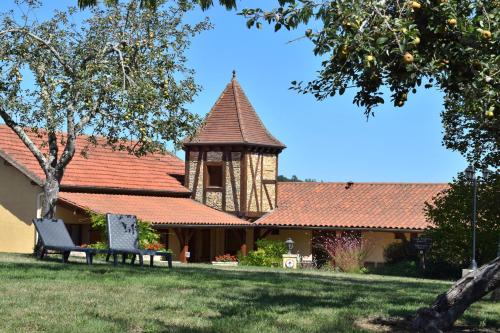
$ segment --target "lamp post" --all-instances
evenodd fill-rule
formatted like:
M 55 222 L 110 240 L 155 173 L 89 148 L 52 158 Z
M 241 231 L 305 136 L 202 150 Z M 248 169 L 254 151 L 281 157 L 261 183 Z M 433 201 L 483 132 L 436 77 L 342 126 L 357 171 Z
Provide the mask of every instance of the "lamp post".
M 291 254 L 291 250 L 293 249 L 294 245 L 294 241 L 290 238 L 288 238 L 285 242 L 286 246 L 287 244 L 288 250 L 288 254 Z
M 478 176 L 476 176 L 476 170 L 474 166 L 470 165 L 465 171 L 466 178 L 472 183 L 473 189 L 473 200 L 472 223 L 472 251 L 471 270 L 475 271 L 477 270 L 476 253 L 476 237 L 477 215 L 477 192 Z M 490 171 L 486 168 L 484 168 L 482 174 L 483 180 L 487 179 L 489 175 Z

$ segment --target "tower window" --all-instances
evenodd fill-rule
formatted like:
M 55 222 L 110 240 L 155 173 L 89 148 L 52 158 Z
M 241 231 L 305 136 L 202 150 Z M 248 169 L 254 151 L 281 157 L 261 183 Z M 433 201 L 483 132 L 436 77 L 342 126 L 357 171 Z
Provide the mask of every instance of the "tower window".
M 222 187 L 223 185 L 223 165 L 221 164 L 210 164 L 212 165 L 207 165 L 207 181 L 206 183 L 208 187 Z

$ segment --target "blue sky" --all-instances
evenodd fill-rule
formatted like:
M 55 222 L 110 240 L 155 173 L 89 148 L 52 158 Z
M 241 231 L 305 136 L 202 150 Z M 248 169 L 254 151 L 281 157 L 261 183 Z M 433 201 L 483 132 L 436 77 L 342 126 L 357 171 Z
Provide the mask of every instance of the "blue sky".
M 206 115 L 230 79 L 232 70 L 236 69 L 238 80 L 266 126 L 276 137 L 288 146 L 280 156 L 280 173 L 288 176 L 296 175 L 300 178 L 313 178 L 325 181 L 385 182 L 447 182 L 466 166 L 465 160 L 457 153 L 446 150 L 442 145 L 442 128 L 439 115 L 442 109 L 442 96 L 438 91 L 424 90 L 410 97 L 404 108 L 394 108 L 390 102 L 376 109 L 376 116 L 367 121 L 361 109 L 352 104 L 353 91 L 320 103 L 309 95 L 302 95 L 288 89 L 292 80 L 308 80 L 314 78 L 320 60 L 312 55 L 312 44 L 304 38 L 288 43 L 303 35 L 303 30 L 289 32 L 285 30 L 275 33 L 271 27 L 266 26 L 261 30 L 246 28 L 244 18 L 222 8 L 216 7 L 205 12 L 198 10 L 189 15 L 189 20 L 195 21 L 208 15 L 215 27 L 195 38 L 188 53 L 189 65 L 196 70 L 196 81 L 203 86 L 203 90 L 188 108 L 201 115 Z M 63 2 L 56 1 L 42 9 L 40 16 L 48 15 L 52 7 Z M 270 1 L 244 1 L 248 7 L 261 5 Z M 76 0 L 72 0 L 65 3 L 76 4 Z
M 352 104 L 353 91 L 320 103 L 309 95 L 302 95 L 288 89 L 292 80 L 310 80 L 319 68 L 320 60 L 312 55 L 312 45 L 306 38 L 287 43 L 302 36 L 304 31 L 275 31 L 267 25 L 261 30 L 246 28 L 244 18 L 218 7 L 205 12 L 198 11 L 191 16 L 198 18 L 209 16 L 215 28 L 196 38 L 189 53 L 190 64 L 197 71 L 196 78 L 204 89 L 190 109 L 201 114 L 208 112 L 229 80 L 233 69 L 237 70 L 237 78 L 268 129 L 288 147 L 280 156 L 280 173 L 289 176 L 294 174 L 301 178 L 313 178 L 326 181 L 393 182 L 448 182 L 459 171 L 466 167 L 465 161 L 458 153 L 446 150 L 442 145 L 442 128 L 440 117 L 442 106 L 442 96 L 438 91 L 424 90 L 410 97 L 404 108 L 396 108 L 390 103 L 376 109 L 376 116 L 367 121 L 361 109 Z M 251 1 L 250 4 L 262 5 L 263 1 Z

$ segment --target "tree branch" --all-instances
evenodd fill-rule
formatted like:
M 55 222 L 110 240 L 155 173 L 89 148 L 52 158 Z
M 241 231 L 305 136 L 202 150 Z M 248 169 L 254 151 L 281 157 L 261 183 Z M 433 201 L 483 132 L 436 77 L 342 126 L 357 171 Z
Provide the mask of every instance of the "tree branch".
M 64 170 L 64 169 L 74 156 L 75 150 L 75 144 L 77 133 L 75 127 L 74 117 L 75 111 L 75 105 L 78 100 L 79 96 L 79 92 L 77 92 L 74 97 L 72 103 L 68 106 L 67 117 L 67 136 L 65 148 L 57 164 L 56 169 L 60 170 Z
M 42 153 L 29 137 L 26 133 L 23 127 L 16 123 L 4 109 L 0 105 L 0 117 L 5 121 L 6 125 L 14 131 L 22 141 L 25 145 L 32 153 L 36 158 L 45 174 L 47 175 L 49 171 L 48 164 L 47 160 L 45 158 Z
M 10 33 L 20 33 L 29 36 L 43 45 L 52 53 L 63 67 L 67 73 L 72 74 L 74 74 L 73 68 L 71 68 L 55 48 L 51 45 L 49 41 L 45 40 L 42 38 L 33 33 L 28 30 L 19 28 L 12 28 L 14 29 L 9 29 L 2 31 L 0 31 L 0 36 Z

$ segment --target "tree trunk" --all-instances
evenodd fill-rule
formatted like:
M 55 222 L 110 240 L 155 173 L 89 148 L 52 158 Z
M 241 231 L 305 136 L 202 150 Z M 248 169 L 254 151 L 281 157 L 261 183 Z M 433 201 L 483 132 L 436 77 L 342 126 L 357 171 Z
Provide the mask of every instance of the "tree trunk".
M 43 210 L 42 214 L 43 218 L 52 219 L 54 216 L 59 193 L 59 188 L 60 184 L 56 177 L 50 176 L 52 177 L 47 177 L 43 187 L 44 193 Z
M 419 309 L 413 323 L 414 330 L 422 332 L 440 332 L 451 328 L 455 322 L 471 304 L 477 301 L 487 294 L 500 286 L 500 257 L 497 258 L 459 280 L 445 293 L 439 295 L 433 305 L 429 308 L 423 308 Z

